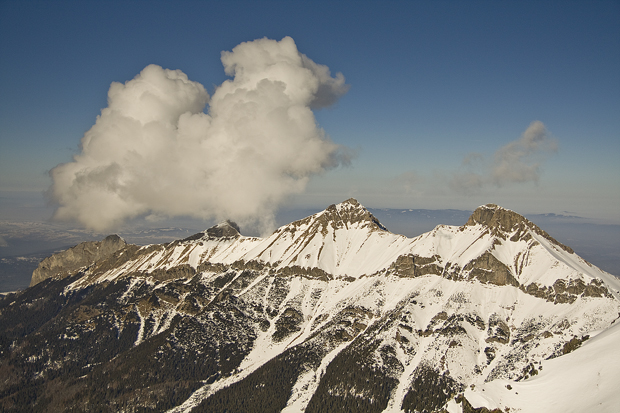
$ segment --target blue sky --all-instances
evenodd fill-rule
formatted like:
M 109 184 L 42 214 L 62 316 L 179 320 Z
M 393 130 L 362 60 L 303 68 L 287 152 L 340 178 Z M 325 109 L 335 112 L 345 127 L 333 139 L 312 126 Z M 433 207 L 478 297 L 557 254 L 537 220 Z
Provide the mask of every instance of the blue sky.
M 350 89 L 334 106 L 315 111 L 317 121 L 334 142 L 348 148 L 355 156 L 349 166 L 340 166 L 311 178 L 304 193 L 291 196 L 285 206 L 322 207 L 352 197 L 371 208 L 471 209 L 491 201 L 521 213 L 567 213 L 619 224 L 620 218 L 620 3 L 616 1 L 533 2 L 513 1 L 358 1 L 354 2 L 288 1 L 228 2 L 0 1 L 0 219 L 47 219 L 53 211 L 41 194 L 52 184 L 48 171 L 80 152 L 79 141 L 107 105 L 107 92 L 112 82 L 128 82 L 149 64 L 180 70 L 205 87 L 210 95 L 226 78 L 219 55 L 241 43 L 265 37 L 278 40 L 290 35 L 301 53 L 335 73 L 342 72 Z M 544 123 L 549 141 L 557 147 L 527 155 L 526 163 L 539 166 L 535 179 L 497 183 L 486 176 L 495 156 L 510 143 L 518 140 L 534 120 Z M 455 178 L 469 174 L 482 179 L 476 188 L 454 186 Z

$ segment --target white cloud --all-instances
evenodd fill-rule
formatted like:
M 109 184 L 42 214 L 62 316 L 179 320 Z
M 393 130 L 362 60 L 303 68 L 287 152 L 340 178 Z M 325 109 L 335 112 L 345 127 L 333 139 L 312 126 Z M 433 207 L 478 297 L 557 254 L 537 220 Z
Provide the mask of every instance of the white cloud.
M 279 41 L 261 39 L 240 44 L 231 51 L 221 53 L 225 72 L 232 77 L 217 88 L 210 100 L 203 86 L 188 79 L 184 73 L 151 65 L 125 84 L 112 83 L 108 95 L 108 107 L 103 109 L 95 124 L 82 138 L 81 151 L 72 162 L 59 165 L 51 171 L 53 183 L 49 191 L 51 198 L 59 205 L 54 218 L 77 221 L 91 230 L 104 231 L 122 224 L 127 218 L 148 215 L 149 219 L 183 215 L 202 218 L 231 219 L 244 224 L 256 224 L 266 230 L 272 225 L 274 211 L 289 195 L 302 192 L 310 177 L 346 161 L 346 151 L 331 141 L 317 124 L 312 109 L 331 105 L 349 89 L 340 73 L 333 77 L 326 66 L 317 64 L 298 51 L 293 39 L 287 37 Z

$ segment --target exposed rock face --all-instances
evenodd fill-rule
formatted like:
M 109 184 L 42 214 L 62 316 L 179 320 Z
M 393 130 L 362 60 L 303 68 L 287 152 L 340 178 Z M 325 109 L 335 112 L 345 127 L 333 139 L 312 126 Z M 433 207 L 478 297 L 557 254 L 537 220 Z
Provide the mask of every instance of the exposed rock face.
M 556 303 L 573 303 L 579 297 L 603 297 L 612 298 L 612 295 L 602 282 L 601 280 L 595 279 L 586 284 L 580 279 L 567 281 L 559 279 L 551 286 L 540 286 L 535 283 L 530 284 L 526 287 L 522 285 L 518 286 L 521 290 L 533 296 L 546 299 L 548 301 Z
M 529 236 L 527 233 L 527 228 L 544 237 L 566 251 L 570 253 L 574 252 L 571 248 L 560 243 L 543 230 L 521 215 L 517 213 L 494 204 L 488 204 L 478 208 L 474 211 L 465 225 L 470 226 L 480 224 L 488 227 L 491 235 L 500 237 L 506 240 L 508 235 L 511 235 L 510 241 L 524 240 L 527 241 Z
M 232 239 L 240 237 L 240 230 L 238 225 L 234 222 L 228 220 L 210 228 L 203 232 L 200 232 L 184 239 L 180 241 L 183 242 L 192 241 L 200 239 L 217 239 L 215 238 Z
M 373 215 L 354 198 L 351 198 L 338 205 L 330 205 L 326 210 L 322 217 L 324 221 L 331 222 L 334 226 L 336 228 L 348 227 L 348 225 L 358 223 L 363 223 L 363 226 L 369 226 L 376 229 L 387 230 L 374 215 Z
M 237 224 L 231 221 L 226 221 L 210 228 L 206 231 L 207 235 L 211 238 L 237 238 L 240 236 L 239 227 Z
M 74 247 L 44 259 L 33 273 L 30 285 L 31 287 L 48 278 L 60 276 L 61 278 L 68 275 L 78 269 L 89 266 L 98 261 L 103 260 L 113 255 L 114 253 L 127 245 L 125 241 L 117 235 L 110 235 L 101 241 L 81 243 Z
M 476 209 L 470 217 L 466 225 L 473 225 L 480 224 L 486 226 L 495 232 L 502 232 L 506 233 L 512 231 L 515 227 L 520 225 L 524 222 L 524 218 L 520 215 L 512 211 L 505 209 L 494 204 L 487 204 Z
M 292 229 L 314 221 L 308 232 L 318 232 L 324 233 L 329 225 L 334 229 L 349 228 L 354 225 L 360 228 L 370 228 L 374 230 L 386 231 L 387 230 L 372 213 L 371 213 L 354 198 L 351 198 L 337 205 L 333 204 L 326 208 L 326 210 L 316 216 L 311 216 L 293 223 L 288 226 Z
M 416 277 L 415 268 L 415 258 L 412 254 L 400 255 L 395 262 L 390 266 L 389 270 L 402 277 Z
M 463 270 L 465 271 L 469 271 L 469 278 L 479 280 L 480 282 L 498 285 L 510 285 L 518 287 L 519 283 L 511 273 L 510 269 L 504 264 L 487 251 L 477 258 L 466 265 Z

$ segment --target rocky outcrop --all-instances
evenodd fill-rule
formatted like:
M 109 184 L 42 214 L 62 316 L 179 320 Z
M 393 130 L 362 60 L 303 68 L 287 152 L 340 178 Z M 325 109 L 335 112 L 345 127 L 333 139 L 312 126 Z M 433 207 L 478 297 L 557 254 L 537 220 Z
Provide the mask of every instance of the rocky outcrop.
M 197 240 L 202 239 L 235 239 L 240 237 L 240 228 L 235 222 L 227 220 L 206 230 L 206 231 L 197 233 L 180 241 L 180 242 L 184 242 Z
M 325 221 L 331 222 L 334 226 L 336 228 L 348 227 L 348 225 L 359 223 L 364 224 L 361 226 L 368 226 L 377 230 L 387 230 L 379 221 L 376 217 L 372 214 L 354 198 L 351 198 L 338 205 L 330 205 L 325 211 L 321 218 Z
M 543 230 L 520 214 L 493 204 L 489 204 L 479 207 L 473 212 L 465 226 L 470 226 L 479 224 L 488 227 L 491 235 L 499 237 L 506 240 L 509 234 L 511 242 L 521 240 L 528 241 L 532 236 L 528 233 L 528 229 L 550 241 L 557 246 L 569 253 L 575 253 L 571 248 L 560 243 Z
M 101 241 L 93 242 L 83 242 L 69 249 L 53 255 L 44 259 L 33 273 L 31 280 L 30 286 L 33 286 L 46 279 L 54 277 L 63 278 L 81 268 L 89 266 L 96 262 L 103 260 L 111 256 L 117 251 L 123 248 L 127 245 L 125 241 L 117 235 L 110 235 Z
M 390 266 L 389 271 L 401 277 L 412 278 L 416 276 L 415 269 L 415 258 L 413 254 L 406 254 L 398 257 L 394 263 Z
M 522 291 L 539 298 L 543 298 L 548 301 L 556 304 L 563 303 L 573 303 L 579 297 L 600 297 L 613 298 L 613 296 L 601 280 L 597 279 L 592 279 L 587 285 L 583 280 L 579 279 L 563 280 L 558 278 L 552 286 L 541 286 L 535 283 L 519 287 Z
M 302 276 L 311 279 L 315 279 L 323 281 L 328 281 L 334 278 L 333 276 L 324 271 L 319 268 L 313 267 L 302 267 L 295 265 L 291 266 L 283 267 L 278 269 L 277 274 L 281 276 L 287 277 Z
M 233 238 L 238 238 L 240 235 L 240 228 L 235 222 L 229 221 L 224 222 L 212 227 L 207 230 L 207 235 L 211 238 L 224 238 L 228 239 Z
M 348 229 L 352 226 L 356 226 L 360 228 L 369 228 L 372 230 L 387 231 L 386 227 L 381 224 L 378 219 L 354 198 L 351 198 L 337 205 L 333 204 L 328 207 L 322 212 L 294 222 L 285 227 L 288 231 L 295 232 L 299 227 L 310 224 L 310 228 L 306 231 L 310 234 L 318 233 L 327 234 L 327 227 L 331 227 L 334 229 L 340 229 L 344 228 Z
M 463 271 L 468 273 L 469 279 L 476 279 L 483 283 L 498 285 L 511 285 L 517 287 L 520 285 L 507 266 L 497 259 L 491 252 L 487 251 L 474 260 L 468 263 L 463 269 Z

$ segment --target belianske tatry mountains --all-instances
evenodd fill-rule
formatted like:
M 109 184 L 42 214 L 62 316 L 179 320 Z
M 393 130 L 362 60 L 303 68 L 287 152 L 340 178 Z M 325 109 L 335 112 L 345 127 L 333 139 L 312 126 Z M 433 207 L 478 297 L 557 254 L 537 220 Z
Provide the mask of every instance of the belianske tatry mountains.
M 0 411 L 201 412 L 517 412 L 620 411 L 620 322 L 620 280 L 588 263 L 521 215 L 492 204 L 477 208 L 464 226 L 440 226 L 413 239 L 392 233 L 353 198 L 313 215 L 280 228 L 267 238 L 243 237 L 234 223 L 225 222 L 186 239 L 160 245 L 139 246 L 127 244 L 118 236 L 81 244 L 43 260 L 32 276 L 31 288 L 0 300 Z

